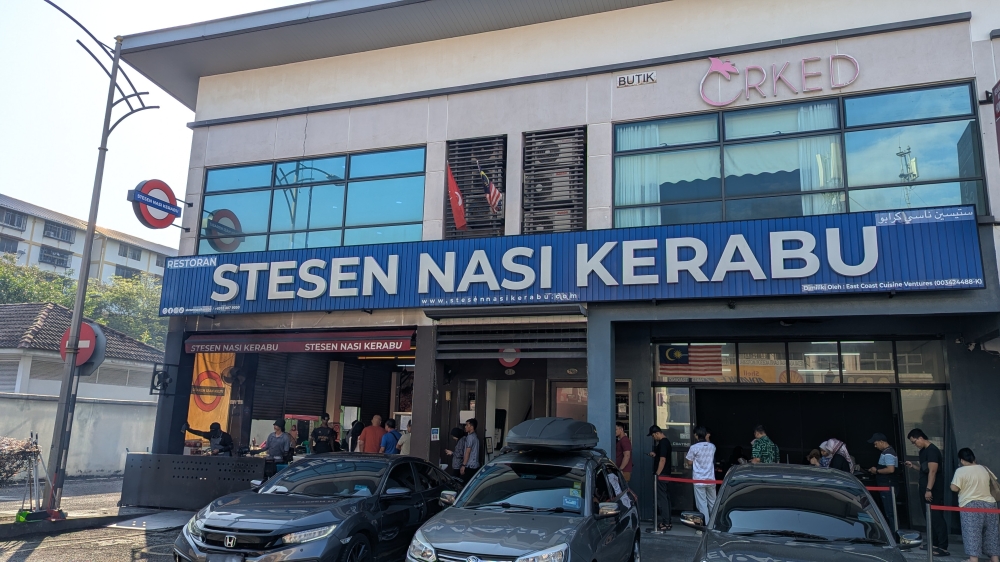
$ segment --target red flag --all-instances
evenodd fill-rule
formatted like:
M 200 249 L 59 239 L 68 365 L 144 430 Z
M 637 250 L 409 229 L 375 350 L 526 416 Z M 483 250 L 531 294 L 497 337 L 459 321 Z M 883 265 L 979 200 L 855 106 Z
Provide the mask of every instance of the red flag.
M 464 204 L 464 199 L 455 179 L 449 164 L 447 166 L 447 180 L 450 205 L 455 225 L 458 230 L 465 230 L 467 227 Z

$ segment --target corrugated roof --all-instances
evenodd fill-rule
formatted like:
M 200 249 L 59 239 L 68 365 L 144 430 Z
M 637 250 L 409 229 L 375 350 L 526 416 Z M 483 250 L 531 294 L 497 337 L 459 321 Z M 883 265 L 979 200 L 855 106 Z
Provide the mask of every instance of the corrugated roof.
M 321 0 L 312 2 L 183 26 L 125 36 L 122 50 L 125 61 L 190 109 L 195 110 L 200 77 L 400 46 L 530 25 L 667 1 L 663 0 Z
M 87 222 L 83 220 L 32 204 L 0 193 L 0 207 L 6 208 L 43 219 L 51 221 L 82 230 L 87 229 Z M 96 232 L 110 239 L 137 246 L 170 257 L 177 257 L 177 249 L 151 242 L 132 235 L 111 229 L 97 226 Z
M 71 319 L 71 311 L 65 307 L 54 303 L 0 304 L 0 348 L 33 349 L 59 352 L 62 335 L 69 327 Z M 107 338 L 106 357 L 146 363 L 163 363 L 164 353 L 111 328 L 101 326 Z

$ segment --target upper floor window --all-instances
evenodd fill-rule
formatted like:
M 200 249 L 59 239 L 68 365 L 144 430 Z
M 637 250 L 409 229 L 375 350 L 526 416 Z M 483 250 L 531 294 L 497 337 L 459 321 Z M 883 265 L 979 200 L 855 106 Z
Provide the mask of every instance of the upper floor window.
M 128 278 L 132 278 L 140 275 L 141 271 L 137 269 L 124 266 L 120 265 L 115 265 L 115 276 L 119 277 Z
M 155 258 L 155 266 L 161 268 L 165 266 L 165 256 L 158 254 L 157 254 Z
M 976 205 L 980 213 L 985 212 L 982 160 L 970 86 L 964 84 L 927 89 L 838 98 L 616 125 L 615 130 L 614 197 L 616 227 L 758 219 L 953 205 Z
M 40 250 L 38 261 L 41 263 L 66 268 L 70 267 L 71 253 L 69 252 L 46 246 L 42 246 Z
M 388 243 L 420 240 L 422 236 L 425 148 L 413 148 L 211 170 L 207 172 L 199 253 L 203 254 Z
M 0 253 L 4 253 L 15 254 L 18 252 L 18 240 L 11 238 L 4 237 L 0 237 Z
M 444 233 L 446 239 L 456 239 L 501 236 L 505 235 L 505 222 L 506 136 L 497 136 L 453 141 L 447 142 L 447 157 L 446 188 L 449 196 L 446 201 Z M 461 199 L 461 207 L 451 201 L 451 188 L 448 173 L 454 181 L 454 188 L 458 190 L 454 200 Z
M 523 151 L 522 234 L 586 230 L 586 126 L 568 129 L 525 133 Z
M 0 208 L 0 225 L 22 231 L 26 229 L 26 215 L 9 209 Z
M 122 243 L 119 243 L 118 255 L 121 257 L 125 257 L 131 260 L 140 260 L 141 258 L 142 250 L 137 247 Z
M 75 242 L 76 230 L 73 228 L 49 221 L 44 222 L 43 236 L 72 244 Z

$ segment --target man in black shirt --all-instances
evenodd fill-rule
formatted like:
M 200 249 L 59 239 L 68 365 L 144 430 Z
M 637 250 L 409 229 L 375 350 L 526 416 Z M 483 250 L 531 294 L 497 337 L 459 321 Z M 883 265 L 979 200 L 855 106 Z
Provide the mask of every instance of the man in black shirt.
M 654 425 L 649 428 L 648 436 L 653 437 L 654 443 L 653 452 L 648 453 L 654 460 L 654 474 L 658 476 L 670 476 L 672 472 L 672 445 L 659 426 Z M 672 529 L 671 518 L 671 504 L 668 487 L 670 483 L 657 480 L 656 489 L 658 513 L 661 521 L 657 527 L 659 531 L 668 531 Z
M 324 413 L 321 417 L 321 424 L 313 430 L 311 437 L 312 452 L 315 454 L 333 452 L 339 449 L 339 445 L 337 442 L 337 435 L 329 425 L 329 413 Z
M 921 429 L 917 428 L 910 431 L 907 436 L 910 442 L 919 449 L 919 462 L 915 464 L 908 460 L 905 464 L 908 468 L 919 469 L 919 488 L 924 494 L 924 501 L 933 505 L 944 505 L 944 495 L 943 458 L 939 448 L 931 442 Z M 932 538 L 933 552 L 935 556 L 949 556 L 948 548 L 948 530 L 943 512 L 931 510 Z
M 210 423 L 210 430 L 206 432 L 201 430 L 191 429 L 187 423 L 184 423 L 182 427 L 185 432 L 194 434 L 209 439 L 211 454 L 215 456 L 232 456 L 233 446 L 233 441 L 230 434 L 221 430 L 221 425 L 217 422 Z

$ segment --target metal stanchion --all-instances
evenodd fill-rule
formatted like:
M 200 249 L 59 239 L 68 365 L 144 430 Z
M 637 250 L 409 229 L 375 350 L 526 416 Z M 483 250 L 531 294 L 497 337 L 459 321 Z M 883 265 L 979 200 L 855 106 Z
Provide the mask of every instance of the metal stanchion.
M 899 521 L 896 500 L 896 495 L 895 486 L 890 483 L 890 492 L 892 500 L 892 508 L 894 523 L 894 530 L 898 538 L 899 525 Z
M 927 548 L 928 556 L 928 561 L 933 562 L 933 552 L 934 548 L 931 541 L 932 532 L 931 511 L 931 502 L 926 502 L 926 531 L 925 544 Z
M 654 473 L 653 477 L 654 479 L 654 485 L 653 489 L 654 495 L 654 523 L 652 533 L 655 534 L 662 534 L 659 528 L 658 498 L 658 489 L 659 481 L 658 476 Z

